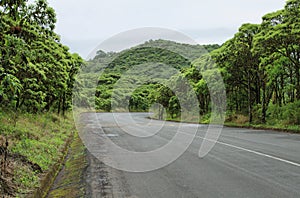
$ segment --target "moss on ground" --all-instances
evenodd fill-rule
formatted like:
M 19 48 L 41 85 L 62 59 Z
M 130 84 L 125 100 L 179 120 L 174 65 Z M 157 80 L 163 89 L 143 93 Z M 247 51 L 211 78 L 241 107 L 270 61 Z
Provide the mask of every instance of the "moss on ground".
M 70 147 L 68 156 L 64 166 L 62 170 L 58 176 L 52 189 L 49 193 L 48 198 L 52 198 L 71 197 L 73 198 L 78 197 L 84 197 L 85 191 L 85 185 L 83 181 L 84 172 L 86 168 L 87 164 L 86 155 L 86 149 L 77 134 L 75 138 Z

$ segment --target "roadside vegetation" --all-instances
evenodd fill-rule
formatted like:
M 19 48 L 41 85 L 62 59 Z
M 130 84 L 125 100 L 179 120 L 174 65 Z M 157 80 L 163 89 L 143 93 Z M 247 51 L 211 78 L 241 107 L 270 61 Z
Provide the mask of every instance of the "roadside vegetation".
M 139 73 L 133 74 L 126 81 L 122 81 L 123 85 L 135 83 L 139 87 L 132 94 L 128 94 L 129 87 L 124 86 L 120 89 L 116 84 L 133 66 L 149 63 L 157 63 L 153 68 L 160 77 L 167 76 L 168 71 L 161 71 L 159 64 L 169 65 L 179 70 L 180 74 L 168 80 L 171 86 L 180 79 L 184 78 L 188 79 L 196 94 L 199 102 L 200 123 L 208 123 L 210 119 L 211 107 L 211 94 L 206 82 L 203 77 L 204 72 L 211 73 L 214 77 L 214 69 L 209 66 L 213 61 L 221 74 L 222 74 L 226 90 L 227 99 L 226 124 L 233 126 L 245 126 L 252 127 L 282 129 L 294 131 L 299 131 L 300 119 L 300 33 L 300 2 L 296 0 L 288 0 L 284 8 L 264 16 L 261 24 L 243 24 L 235 35 L 221 46 L 215 45 L 208 45 L 204 46 L 183 44 L 162 40 L 150 41 L 119 53 L 98 51 L 97 56 L 88 63 L 85 74 L 98 82 L 95 102 L 96 108 L 100 111 L 127 111 L 148 111 L 156 103 L 160 104 L 166 112 L 164 119 L 181 121 L 182 120 L 189 121 L 190 116 L 181 114 L 182 110 L 176 94 L 169 88 L 157 82 L 155 78 L 147 79 L 146 75 L 147 71 L 139 70 Z M 129 100 L 129 108 L 112 109 L 112 105 L 121 107 L 125 97 Z M 155 118 L 163 118 L 160 115 L 162 111 L 158 110 Z M 97 71 L 100 76 L 94 76 Z M 120 97 L 115 97 L 116 92 Z
M 28 0 L 13 1 L 9 0 L 0 0 L 0 7 L 0 129 L 0 193 L 1 197 L 28 197 L 36 190 L 43 185 L 43 180 L 52 169 L 55 164 L 59 164 L 66 153 L 66 144 L 75 132 L 73 120 L 70 113 L 72 92 L 75 77 L 83 61 L 79 55 L 70 53 L 68 47 L 61 44 L 59 35 L 54 32 L 56 20 L 55 11 L 48 4 L 46 0 L 38 0 L 31 4 Z
M 26 197 L 33 194 L 41 185 L 42 180 L 55 164 L 60 162 L 66 153 L 65 147 L 67 142 L 72 138 L 75 131 L 75 127 L 71 115 L 69 114 L 64 117 L 62 117 L 52 113 L 34 114 L 20 114 L 16 120 L 12 119 L 15 115 L 1 111 L 0 116 L 0 142 L 1 156 L 0 160 L 1 164 L 0 187 L 0 194 L 6 197 Z

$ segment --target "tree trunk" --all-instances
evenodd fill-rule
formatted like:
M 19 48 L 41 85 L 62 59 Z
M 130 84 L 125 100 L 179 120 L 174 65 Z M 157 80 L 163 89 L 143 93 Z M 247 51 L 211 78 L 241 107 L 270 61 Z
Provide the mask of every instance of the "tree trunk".
M 248 75 L 247 73 L 248 77 L 247 76 L 248 80 L 248 108 L 249 124 L 253 123 L 252 122 L 252 105 L 251 90 L 251 86 L 250 82 L 251 84 L 250 76 L 250 72 L 248 69 Z
M 266 99 L 267 101 L 266 96 L 266 85 L 265 78 L 262 82 L 262 114 L 261 121 L 262 123 L 266 123 L 266 113 L 267 109 L 266 107 L 267 103 L 266 105 L 267 102 Z
M 295 70 L 296 76 L 296 91 L 297 91 L 296 95 L 296 99 L 299 100 L 300 100 L 300 66 L 297 65 L 296 68 L 296 72 Z

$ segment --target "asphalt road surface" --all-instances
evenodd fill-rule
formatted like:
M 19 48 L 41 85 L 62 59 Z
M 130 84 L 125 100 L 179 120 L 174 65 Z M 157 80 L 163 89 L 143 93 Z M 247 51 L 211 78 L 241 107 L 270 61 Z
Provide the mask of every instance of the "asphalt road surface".
M 182 124 L 182 129 L 178 131 L 179 123 L 150 120 L 146 118 L 148 114 L 139 113 L 125 114 L 104 114 L 83 114 L 81 123 L 89 130 L 95 134 L 106 133 L 101 135 L 107 137 L 118 146 L 134 152 L 145 152 L 157 149 L 169 143 L 177 132 L 188 136 L 196 127 L 197 133 L 189 148 L 178 159 L 164 167 L 149 172 L 135 173 L 118 170 L 105 165 L 100 157 L 107 158 L 110 152 L 99 146 L 98 159 L 89 153 L 89 160 L 90 164 L 87 170 L 85 179 L 88 184 L 88 197 L 103 197 L 160 198 L 190 198 L 194 197 L 203 198 L 215 198 L 219 197 L 232 198 L 277 198 L 300 197 L 300 135 L 281 132 L 224 127 L 221 134 L 212 150 L 204 158 L 199 158 L 198 153 L 205 136 L 208 125 Z M 144 128 L 140 134 L 148 132 L 151 136 L 152 131 L 159 131 L 150 137 L 136 137 L 125 133 L 135 127 L 133 121 Z M 118 123 L 114 122 L 117 118 Z

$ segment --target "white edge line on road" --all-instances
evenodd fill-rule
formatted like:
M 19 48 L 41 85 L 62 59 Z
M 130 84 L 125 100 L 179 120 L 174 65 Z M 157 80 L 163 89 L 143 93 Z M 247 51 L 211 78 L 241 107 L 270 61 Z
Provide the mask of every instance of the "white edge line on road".
M 222 142 L 205 138 L 200 136 L 195 136 L 195 137 L 212 142 L 213 142 L 226 146 L 234 148 L 248 152 L 261 156 L 269 158 L 275 160 L 279 161 L 295 166 L 300 167 L 300 164 L 298 163 L 287 160 L 277 157 L 267 154 L 252 150 L 237 146 Z M 182 132 L 188 135 L 191 135 L 185 132 Z

